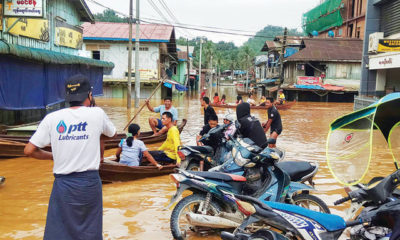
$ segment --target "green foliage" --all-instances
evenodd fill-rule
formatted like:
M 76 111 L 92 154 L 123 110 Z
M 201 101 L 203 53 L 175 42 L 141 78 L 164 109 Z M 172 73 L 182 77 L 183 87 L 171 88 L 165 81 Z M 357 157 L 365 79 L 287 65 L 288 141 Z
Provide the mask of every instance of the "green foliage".
M 269 25 L 265 27 L 261 31 L 257 32 L 255 36 L 250 38 L 249 39 L 248 41 L 244 43 L 244 46 L 249 46 L 258 56 L 261 52 L 261 50 L 265 42 L 265 41 L 269 40 L 269 41 L 273 40 L 276 36 L 283 36 L 284 34 L 284 28 L 279 26 L 275 26 Z M 297 31 L 297 29 L 288 29 L 288 35 L 291 36 L 301 36 L 304 34 L 302 33 Z
M 115 11 L 108 9 L 107 9 L 100 13 L 94 14 L 95 21 L 102 22 L 128 22 L 128 18 L 123 18 L 117 15 Z

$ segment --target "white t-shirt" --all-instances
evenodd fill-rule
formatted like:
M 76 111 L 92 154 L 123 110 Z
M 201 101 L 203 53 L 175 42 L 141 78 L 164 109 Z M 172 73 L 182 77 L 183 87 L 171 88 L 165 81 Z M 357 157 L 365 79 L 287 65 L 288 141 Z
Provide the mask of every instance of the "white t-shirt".
M 131 166 L 139 166 L 141 158 L 141 154 L 145 151 L 147 151 L 147 149 L 143 141 L 139 140 L 133 140 L 132 145 L 130 148 L 127 144 L 126 139 L 122 139 L 119 145 L 122 149 L 122 152 L 120 158 L 120 163 L 124 164 L 128 164 Z
M 103 134 L 109 137 L 115 136 L 116 128 L 102 109 L 98 107 L 80 107 L 75 109 L 67 108 L 49 114 L 41 121 L 35 134 L 31 137 L 30 142 L 37 147 L 42 148 L 51 144 L 54 163 L 53 172 L 56 174 L 68 174 L 74 172 L 81 172 L 91 170 L 98 170 L 100 162 L 100 135 Z
M 247 100 L 247 104 L 248 103 L 251 105 L 255 105 L 256 103 L 254 99 L 248 98 Z

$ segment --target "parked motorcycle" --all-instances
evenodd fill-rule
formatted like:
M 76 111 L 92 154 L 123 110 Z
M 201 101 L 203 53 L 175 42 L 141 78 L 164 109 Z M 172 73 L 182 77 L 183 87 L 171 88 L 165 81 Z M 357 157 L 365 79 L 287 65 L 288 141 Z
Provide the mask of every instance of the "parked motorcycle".
M 276 164 L 283 155 L 275 149 L 266 148 L 259 153 L 255 153 L 242 146 L 238 140 L 231 138 L 230 141 L 232 145 L 232 154 L 236 164 L 245 169 L 244 176 L 215 172 L 202 172 L 186 171 L 181 169 L 175 174 L 171 174 L 171 179 L 176 183 L 177 191 L 172 198 L 168 208 L 174 204 L 186 189 L 194 193 L 182 199 L 174 208 L 171 217 L 171 228 L 172 234 L 175 239 L 184 239 L 190 231 L 195 232 L 200 232 L 204 230 L 230 228 L 235 228 L 243 221 L 244 215 L 237 209 L 236 205 L 224 200 L 222 191 L 225 191 L 237 194 L 242 193 L 249 194 L 255 197 L 261 201 L 272 201 L 283 202 L 307 206 L 318 211 L 329 212 L 329 209 L 323 201 L 317 197 L 309 194 L 313 188 L 299 182 L 291 182 L 290 177 L 286 172 L 291 172 L 293 176 L 298 176 L 298 180 L 305 179 L 309 179 L 312 183 L 312 177 L 316 174 L 317 167 L 311 167 L 304 170 L 304 163 L 300 162 L 293 162 L 289 165 L 286 165 L 287 169 L 283 169 Z
M 339 239 L 346 228 L 350 228 L 350 239 L 371 240 L 394 240 L 400 238 L 400 202 L 399 195 L 395 191 L 400 184 L 400 170 L 397 171 L 383 179 L 373 187 L 365 187 L 360 184 L 361 188 L 348 192 L 348 196 L 338 200 L 333 204 L 338 205 L 348 201 L 352 201 L 352 205 L 362 205 L 363 209 L 361 213 L 353 220 L 346 221 L 342 217 L 332 214 L 318 212 L 292 205 L 275 202 L 262 202 L 255 198 L 247 196 L 239 195 L 234 196 L 226 191 L 224 196 L 226 200 L 237 204 L 239 210 L 248 217 L 244 221 L 233 233 L 227 232 L 222 232 L 221 236 L 223 240 L 237 240 L 258 239 L 277 240 L 302 239 L 331 240 Z M 252 224 L 261 222 L 272 227 L 273 230 L 265 228 L 254 233 L 247 233 L 246 228 Z

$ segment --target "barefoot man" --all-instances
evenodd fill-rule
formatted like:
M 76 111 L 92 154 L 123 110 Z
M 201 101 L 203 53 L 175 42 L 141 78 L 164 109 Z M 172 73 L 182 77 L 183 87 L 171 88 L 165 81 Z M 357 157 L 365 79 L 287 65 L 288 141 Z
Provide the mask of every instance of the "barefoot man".
M 161 120 L 164 112 L 170 112 L 173 117 L 172 122 L 175 126 L 177 124 L 178 114 L 177 110 L 172 105 L 172 100 L 170 97 L 166 97 L 165 99 L 164 97 L 164 104 L 154 108 L 150 105 L 149 100 L 146 101 L 146 104 L 149 110 L 152 112 L 160 113 L 160 118 L 152 117 L 149 118 L 149 124 L 155 136 L 156 135 L 160 135 L 168 131 L 168 130 L 163 124 Z M 157 129 L 159 130 L 157 133 Z

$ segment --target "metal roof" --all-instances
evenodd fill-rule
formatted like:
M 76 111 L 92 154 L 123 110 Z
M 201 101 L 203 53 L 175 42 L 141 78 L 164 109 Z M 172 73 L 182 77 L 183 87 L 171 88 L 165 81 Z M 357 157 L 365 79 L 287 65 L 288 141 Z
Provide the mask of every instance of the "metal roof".
M 129 41 L 129 24 L 127 23 L 96 22 L 95 24 L 85 23 L 82 25 L 83 29 L 83 39 L 86 40 L 118 41 Z M 140 37 L 139 35 L 140 42 L 170 42 L 170 39 L 173 37 L 174 27 L 169 25 L 149 24 L 141 24 L 140 27 Z M 132 40 L 135 41 L 135 32 L 134 30 Z
M 91 22 L 94 23 L 95 21 L 94 17 L 92 13 L 86 3 L 85 0 L 71 0 L 72 3 L 76 5 L 77 9 L 81 16 L 81 18 L 80 20 L 84 22 L 85 21 Z
M 285 61 L 320 61 L 333 62 L 338 61 L 357 62 L 361 62 L 362 56 L 363 41 L 359 39 L 333 38 L 311 38 L 307 39 L 303 39 L 302 46 L 299 52 L 296 53 L 285 59 Z
M 114 64 L 111 62 L 102 61 L 89 58 L 82 57 L 48 50 L 35 48 L 31 48 L 19 45 L 3 42 L 5 41 L 0 41 L 0 54 L 11 55 L 21 58 L 45 63 L 62 64 L 85 64 L 91 66 L 101 67 L 108 68 L 113 68 Z

